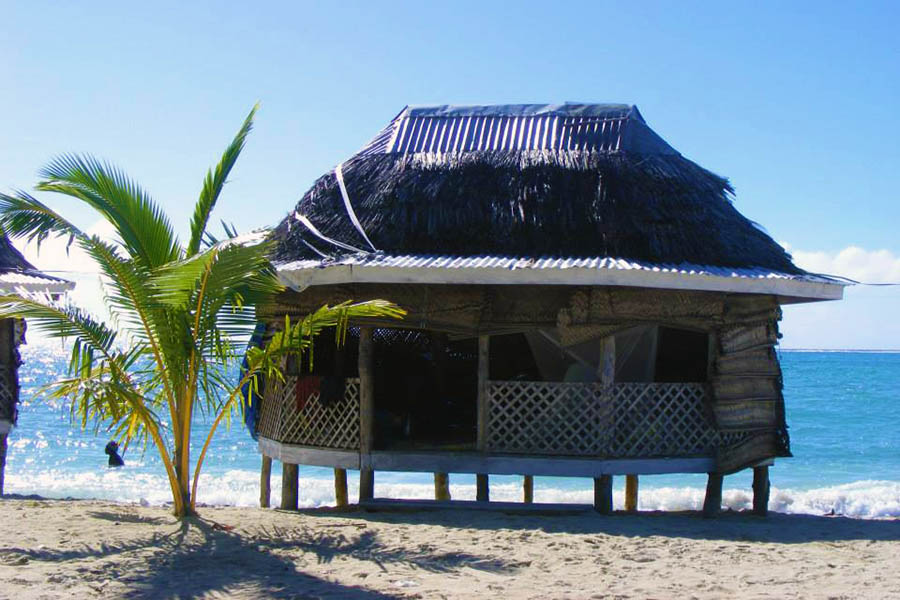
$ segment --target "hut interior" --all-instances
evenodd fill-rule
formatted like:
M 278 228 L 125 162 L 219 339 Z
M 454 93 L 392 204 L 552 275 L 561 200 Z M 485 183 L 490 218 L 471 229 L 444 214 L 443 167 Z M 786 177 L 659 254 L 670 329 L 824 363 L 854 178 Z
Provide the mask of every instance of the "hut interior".
M 597 511 L 612 511 L 612 476 L 627 475 L 626 509 L 637 508 L 637 475 L 688 472 L 710 474 L 705 509 L 710 516 L 720 509 L 722 476 L 746 468 L 755 469 L 757 508 L 765 513 L 769 465 L 791 454 L 776 346 L 782 304 L 840 299 L 842 283 L 798 269 L 781 246 L 735 209 L 731 184 L 682 156 L 650 129 L 635 106 L 612 104 L 533 105 L 407 107 L 363 149 L 318 179 L 275 230 L 275 266 L 288 289 L 258 314 L 271 328 L 329 304 L 382 298 L 408 310 L 404 321 L 360 320 L 343 351 L 316 346 L 314 372 L 293 375 L 265 389 L 254 422 L 265 472 L 273 457 L 285 464 L 286 506 L 296 505 L 296 463 L 335 467 L 337 503 L 346 502 L 346 469 L 360 469 L 360 502 L 373 502 L 376 470 L 434 472 L 436 499 L 448 500 L 448 473 L 476 473 L 478 501 L 489 500 L 489 474 L 524 475 L 523 499 L 533 500 L 533 475 L 593 477 Z

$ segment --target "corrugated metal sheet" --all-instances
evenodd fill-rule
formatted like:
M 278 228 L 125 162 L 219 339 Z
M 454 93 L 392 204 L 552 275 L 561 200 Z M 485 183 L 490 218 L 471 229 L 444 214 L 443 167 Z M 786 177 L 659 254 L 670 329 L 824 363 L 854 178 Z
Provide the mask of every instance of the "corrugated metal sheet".
M 330 260 L 302 260 L 277 265 L 278 271 L 292 271 L 327 268 L 333 266 L 356 266 L 372 268 L 461 269 L 505 269 L 510 270 L 525 269 L 540 270 L 553 269 L 560 270 L 573 268 L 641 271 L 712 277 L 755 279 L 776 279 L 846 285 L 842 282 L 815 274 L 797 275 L 756 268 L 734 268 L 703 265 L 662 263 L 656 264 L 606 257 L 580 258 L 563 258 L 553 257 L 531 258 L 500 256 L 482 256 L 468 257 L 429 255 L 406 255 L 361 254 Z
M 558 105 L 442 106 L 424 107 L 407 107 L 356 156 L 380 153 L 418 154 L 423 153 L 439 154 L 495 151 L 506 152 L 531 151 L 613 153 L 628 150 L 674 154 L 674 150 L 647 127 L 636 107 L 618 104 L 564 104 Z
M 36 272 L 7 271 L 0 274 L 0 289 L 7 291 L 14 291 L 19 288 L 34 292 L 60 293 L 74 288 L 74 283 L 63 279 Z

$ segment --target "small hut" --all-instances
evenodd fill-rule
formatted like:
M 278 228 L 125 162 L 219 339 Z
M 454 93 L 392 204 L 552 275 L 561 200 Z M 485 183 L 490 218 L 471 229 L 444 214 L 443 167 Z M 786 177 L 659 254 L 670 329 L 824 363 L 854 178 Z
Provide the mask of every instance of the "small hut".
M 713 515 L 721 506 L 722 475 L 754 467 L 755 510 L 766 512 L 769 465 L 790 453 L 777 346 L 781 305 L 841 299 L 842 283 L 801 270 L 772 238 L 736 210 L 729 182 L 683 157 L 649 127 L 635 106 L 602 104 L 534 105 L 407 107 L 360 151 L 318 179 L 276 230 L 278 275 L 290 289 L 259 313 L 272 327 L 329 303 L 382 297 L 407 309 L 407 319 L 355 322 L 348 344 L 339 352 L 322 337 L 312 372 L 298 364 L 284 383 L 270 384 L 256 410 L 255 427 L 266 470 L 274 457 L 285 463 L 284 506 L 296 506 L 296 464 L 335 467 L 339 503 L 346 502 L 346 469 L 360 469 L 360 502 L 374 502 L 375 471 L 434 472 L 436 499 L 448 499 L 447 473 L 476 473 L 478 501 L 489 501 L 489 474 L 523 475 L 525 502 L 531 502 L 533 475 L 593 477 L 597 510 L 612 511 L 612 476 L 627 475 L 626 508 L 635 509 L 640 474 L 709 473 L 706 512 Z
M 20 319 L 0 319 L 0 496 L 3 493 L 8 434 L 17 421 L 17 407 L 19 394 L 18 371 L 21 361 L 18 347 L 25 342 L 25 321 Z M 0 293 L 10 293 L 22 290 L 56 296 L 63 294 L 74 286 L 71 282 L 39 272 L 14 248 L 6 237 L 0 234 Z

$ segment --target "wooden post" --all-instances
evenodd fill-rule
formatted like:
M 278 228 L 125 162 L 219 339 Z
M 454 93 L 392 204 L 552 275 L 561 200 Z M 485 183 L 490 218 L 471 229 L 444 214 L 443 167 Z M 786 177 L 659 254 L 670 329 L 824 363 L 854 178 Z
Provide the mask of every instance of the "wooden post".
M 477 405 L 477 447 L 480 453 L 486 453 L 488 441 L 489 400 L 488 393 L 490 337 L 482 334 L 478 339 Z M 488 474 L 476 474 L 476 500 L 485 502 L 489 501 L 489 485 Z
M 487 474 L 476 474 L 476 500 L 480 502 L 487 502 L 490 500 L 489 487 L 489 479 Z
M 9 424 L 4 423 L 0 432 L 0 496 L 4 494 L 5 468 L 8 445 L 8 435 L 15 413 L 19 395 L 17 372 L 18 365 L 16 361 L 15 350 L 17 344 L 16 335 L 15 319 L 10 318 L 0 320 L 0 377 L 6 377 L 9 394 L 4 397 L 0 397 L 0 417 L 7 417 Z
M 449 489 L 449 475 L 446 473 L 434 473 L 434 486 L 435 500 L 442 501 L 447 501 L 451 500 L 451 497 Z
M 768 466 L 759 466 L 754 468 L 753 473 L 753 514 L 760 516 L 767 516 L 769 499 L 770 485 L 768 470 Z
M 637 511 L 638 501 L 638 475 L 626 475 L 625 502 L 625 510 L 628 512 L 633 512 Z
M 0 435 L 0 498 L 4 493 L 5 466 L 7 451 L 7 440 L 8 434 L 4 433 Z
M 282 484 L 281 509 L 286 510 L 298 510 L 298 486 L 299 468 L 297 464 L 282 463 Z
M 612 490 L 613 484 L 613 479 L 611 475 L 602 475 L 598 478 L 594 478 L 594 510 L 601 514 L 608 515 L 613 513 L 613 494 Z
M 446 396 L 447 390 L 448 344 L 448 337 L 446 333 L 438 332 L 431 332 L 431 351 L 434 370 L 435 386 L 437 394 L 433 401 L 438 402 L 443 402 Z M 435 500 L 442 501 L 449 501 L 451 497 L 449 489 L 449 475 L 445 472 L 434 472 L 434 488 Z
M 374 472 L 371 467 L 371 453 L 374 443 L 374 387 L 372 327 L 361 327 L 359 340 L 358 367 L 360 382 L 360 457 L 361 461 L 359 495 L 359 503 L 374 499 Z
M 533 503 L 533 475 L 525 475 L 523 478 L 523 502 L 527 504 Z
M 272 457 L 262 455 L 262 459 L 260 479 L 260 508 L 268 508 L 270 505 L 271 487 L 270 489 Z
M 703 509 L 703 518 L 713 518 L 718 515 L 721 508 L 722 498 L 723 476 L 717 473 L 709 473 Z
M 335 503 L 337 507 L 344 507 L 348 505 L 347 476 L 346 469 L 338 468 L 334 468 Z

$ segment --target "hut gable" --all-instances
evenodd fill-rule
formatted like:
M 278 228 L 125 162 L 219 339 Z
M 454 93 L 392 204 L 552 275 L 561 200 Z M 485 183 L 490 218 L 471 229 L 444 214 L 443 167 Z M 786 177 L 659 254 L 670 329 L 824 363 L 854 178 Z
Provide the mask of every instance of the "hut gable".
M 618 104 L 564 104 L 558 105 L 452 106 L 408 107 L 358 153 L 318 180 L 277 228 L 278 260 L 332 259 L 376 249 L 388 255 L 502 256 L 524 258 L 616 258 L 655 264 L 683 264 L 762 269 L 791 274 L 802 274 L 779 245 L 733 207 L 730 183 L 680 155 L 648 126 L 636 107 Z

